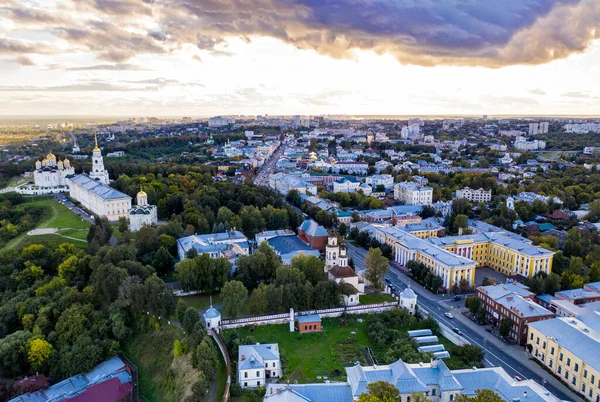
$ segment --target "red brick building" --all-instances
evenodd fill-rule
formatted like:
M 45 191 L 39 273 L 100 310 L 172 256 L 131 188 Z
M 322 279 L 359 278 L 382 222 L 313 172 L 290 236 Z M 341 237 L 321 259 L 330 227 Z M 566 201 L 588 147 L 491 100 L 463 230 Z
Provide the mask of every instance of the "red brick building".
M 322 330 L 321 319 L 318 314 L 311 314 L 313 315 L 299 316 L 297 318 L 298 328 L 300 333 L 319 332 Z
M 326 229 L 322 226 L 318 225 L 315 221 L 309 219 L 304 221 L 298 228 L 298 236 L 303 242 L 307 244 L 312 248 L 323 252 L 328 238 L 328 233 Z
M 499 327 L 501 321 L 506 318 L 510 318 L 513 322 L 513 326 L 509 334 L 510 338 L 522 344 L 526 344 L 527 330 L 527 324 L 533 322 L 553 318 L 554 316 L 553 312 L 533 302 L 534 293 L 528 291 L 526 286 L 516 283 L 511 283 L 489 286 L 481 286 L 476 289 L 478 298 L 482 301 L 486 312 L 486 317 L 493 326 Z

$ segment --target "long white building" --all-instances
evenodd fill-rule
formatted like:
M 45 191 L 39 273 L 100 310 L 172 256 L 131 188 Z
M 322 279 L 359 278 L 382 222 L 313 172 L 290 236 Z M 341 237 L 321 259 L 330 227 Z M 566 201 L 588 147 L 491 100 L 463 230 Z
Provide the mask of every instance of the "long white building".
M 407 204 L 418 205 L 432 205 L 432 197 L 433 189 L 428 186 L 422 186 L 413 182 L 402 182 L 394 185 L 394 198 Z
M 129 218 L 129 213 L 131 209 L 131 197 L 114 189 L 108 185 L 109 181 L 109 175 L 104 166 L 101 152 L 96 141 L 95 147 L 93 151 L 92 161 L 93 163 L 91 172 L 88 174 L 81 174 L 70 177 L 67 182 L 70 190 L 70 197 L 80 203 L 85 208 L 94 214 L 101 217 L 105 217 L 110 221 L 116 221 L 122 217 Z
M 456 191 L 456 199 L 464 198 L 470 201 L 475 202 L 487 202 L 491 201 L 491 190 L 487 190 L 487 191 L 482 188 L 475 190 L 468 187 Z

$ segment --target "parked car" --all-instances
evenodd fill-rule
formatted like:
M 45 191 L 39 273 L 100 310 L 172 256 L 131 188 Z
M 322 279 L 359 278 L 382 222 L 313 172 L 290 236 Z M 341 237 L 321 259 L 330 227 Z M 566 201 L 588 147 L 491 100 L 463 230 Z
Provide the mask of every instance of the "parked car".
M 390 279 L 386 277 L 385 279 L 384 277 L 384 279 L 386 283 L 390 283 Z
M 454 301 L 458 301 L 462 299 L 462 296 L 458 295 L 457 295 L 455 296 L 454 297 Z
M 445 315 L 447 318 L 452 319 L 455 317 L 449 312 L 446 312 Z

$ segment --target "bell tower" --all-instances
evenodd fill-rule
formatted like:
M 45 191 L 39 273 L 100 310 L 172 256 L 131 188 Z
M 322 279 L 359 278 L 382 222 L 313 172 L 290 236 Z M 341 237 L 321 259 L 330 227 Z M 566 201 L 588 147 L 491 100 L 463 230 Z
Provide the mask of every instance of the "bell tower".
M 98 135 L 94 134 L 95 144 L 92 155 L 92 169 L 89 175 L 92 179 L 99 181 L 104 184 L 109 184 L 109 177 L 108 173 L 105 168 L 103 163 L 103 159 L 101 151 L 98 145 L 97 136 Z

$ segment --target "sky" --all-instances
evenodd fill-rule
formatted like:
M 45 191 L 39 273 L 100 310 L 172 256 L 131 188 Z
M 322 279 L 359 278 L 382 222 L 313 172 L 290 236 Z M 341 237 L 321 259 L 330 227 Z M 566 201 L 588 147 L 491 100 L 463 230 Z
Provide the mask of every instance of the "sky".
M 312 115 L 338 114 L 419 115 L 473 115 L 482 114 L 547 115 L 600 115 L 600 0 L 101 0 L 0 0 L 0 115 L 206 116 L 231 114 Z

